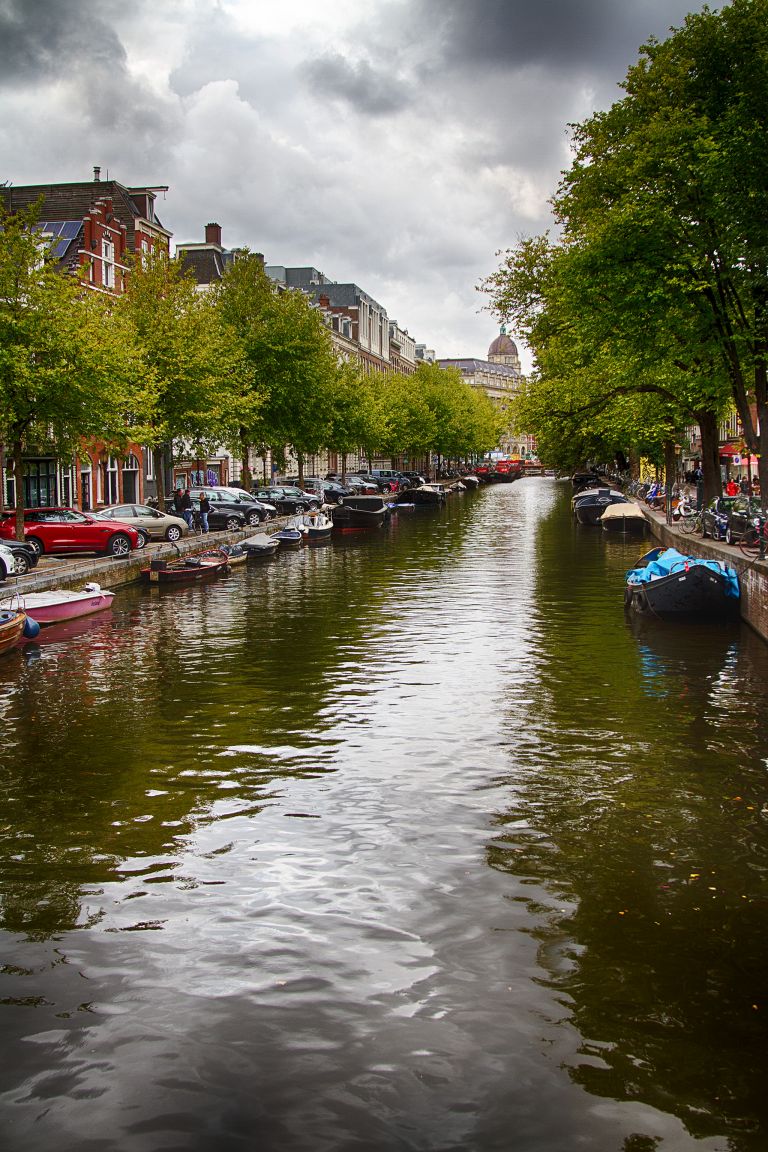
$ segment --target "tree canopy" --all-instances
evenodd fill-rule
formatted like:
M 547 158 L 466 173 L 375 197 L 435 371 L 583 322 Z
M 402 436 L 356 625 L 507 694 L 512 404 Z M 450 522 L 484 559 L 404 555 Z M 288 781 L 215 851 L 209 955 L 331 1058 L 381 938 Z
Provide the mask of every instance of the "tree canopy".
M 693 14 L 664 42 L 650 41 L 626 77 L 624 98 L 573 128 L 574 160 L 554 196 L 553 207 L 560 234 L 555 244 L 547 236 L 521 242 L 483 285 L 500 317 L 516 317 L 538 360 L 537 388 L 550 389 L 554 409 L 560 405 L 563 382 L 588 384 L 587 394 L 571 408 L 596 412 L 601 393 L 603 411 L 636 391 L 659 400 L 640 404 L 637 427 L 626 429 L 642 440 L 658 425 L 657 437 L 694 419 L 703 426 L 705 475 L 716 472 L 716 423 L 730 401 L 736 406 L 749 447 L 760 455 L 761 489 L 768 487 L 768 410 L 766 406 L 766 355 L 768 332 L 768 0 L 735 0 L 721 11 Z M 566 420 L 562 438 L 571 434 Z

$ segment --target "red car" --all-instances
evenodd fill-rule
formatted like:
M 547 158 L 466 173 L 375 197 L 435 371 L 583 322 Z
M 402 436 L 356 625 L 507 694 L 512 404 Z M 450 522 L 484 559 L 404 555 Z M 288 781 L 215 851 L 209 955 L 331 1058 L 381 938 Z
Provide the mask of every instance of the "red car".
M 24 509 L 24 537 L 40 554 L 95 553 L 113 556 L 127 556 L 131 550 L 138 547 L 139 535 L 135 528 L 123 522 L 112 520 L 101 520 L 65 507 Z M 14 539 L 16 531 L 16 510 L 9 510 L 0 515 L 0 539 Z

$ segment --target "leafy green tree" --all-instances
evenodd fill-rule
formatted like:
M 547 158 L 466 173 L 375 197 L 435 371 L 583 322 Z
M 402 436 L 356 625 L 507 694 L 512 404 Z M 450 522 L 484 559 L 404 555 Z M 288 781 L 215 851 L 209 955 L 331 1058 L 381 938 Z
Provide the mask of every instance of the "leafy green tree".
M 645 290 L 657 305 L 660 327 L 667 330 L 671 316 L 684 339 L 683 361 L 688 370 L 696 360 L 714 369 L 714 382 L 727 379 L 750 449 L 758 453 L 762 490 L 768 492 L 768 398 L 766 394 L 766 352 L 768 345 L 768 0 L 735 0 L 721 11 L 692 14 L 664 43 L 650 42 L 625 80 L 626 98 L 576 129 L 574 164 L 565 177 L 555 202 L 567 241 L 591 244 L 594 235 L 624 239 L 616 249 L 617 262 L 624 262 L 628 281 Z M 705 456 L 705 471 L 713 462 Z
M 246 251 L 226 272 L 216 299 L 224 323 L 240 351 L 244 366 L 244 416 L 237 433 L 246 475 L 250 447 L 255 446 L 264 452 L 270 447 L 278 459 L 289 444 L 297 452 L 301 473 L 305 454 L 317 451 L 329 438 L 329 416 L 338 368 L 329 333 L 320 314 L 303 292 L 281 290 L 267 277 L 260 259 Z
M 133 384 L 139 375 L 129 332 L 114 313 L 111 299 L 88 290 L 77 278 L 62 273 L 38 230 L 38 208 L 13 214 L 0 213 L 0 441 L 10 449 L 16 488 L 16 535 L 23 540 L 23 455 L 28 448 L 44 446 L 62 457 L 72 453 L 84 437 L 98 437 L 117 449 L 124 447 L 129 437 L 129 417 L 142 418 L 147 399 Z
M 203 457 L 220 443 L 232 441 L 247 409 L 242 383 L 243 367 L 240 351 L 229 339 L 212 295 L 198 292 L 193 281 L 184 275 L 180 263 L 159 250 L 142 261 L 136 261 L 127 280 L 126 291 L 115 310 L 130 325 L 141 364 L 141 371 L 150 403 L 151 414 L 144 438 L 153 448 L 160 499 L 164 497 L 163 447 L 170 444 Z
M 327 449 L 340 454 L 342 462 L 341 469 L 342 480 L 345 480 L 347 456 L 378 437 L 381 432 L 378 417 L 380 410 L 377 396 L 369 378 L 361 372 L 359 365 L 351 362 L 345 362 L 338 365 L 326 412 Z

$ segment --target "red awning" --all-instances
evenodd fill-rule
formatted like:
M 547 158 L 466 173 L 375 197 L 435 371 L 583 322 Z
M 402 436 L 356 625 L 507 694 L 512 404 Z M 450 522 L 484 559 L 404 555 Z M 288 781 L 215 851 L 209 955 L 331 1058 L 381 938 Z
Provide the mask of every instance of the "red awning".
M 742 455 L 742 450 L 739 445 L 731 444 L 724 444 L 719 447 L 719 457 L 731 457 L 737 455 Z

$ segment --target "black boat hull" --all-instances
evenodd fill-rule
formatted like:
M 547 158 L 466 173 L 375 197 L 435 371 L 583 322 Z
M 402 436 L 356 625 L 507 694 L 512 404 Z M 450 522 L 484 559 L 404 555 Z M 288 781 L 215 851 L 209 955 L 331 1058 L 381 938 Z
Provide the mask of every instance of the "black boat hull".
M 687 568 L 642 584 L 628 583 L 625 592 L 625 606 L 634 611 L 664 617 L 720 617 L 736 615 L 739 607 L 739 599 L 728 594 L 728 581 L 726 576 L 701 565 L 692 565 Z

